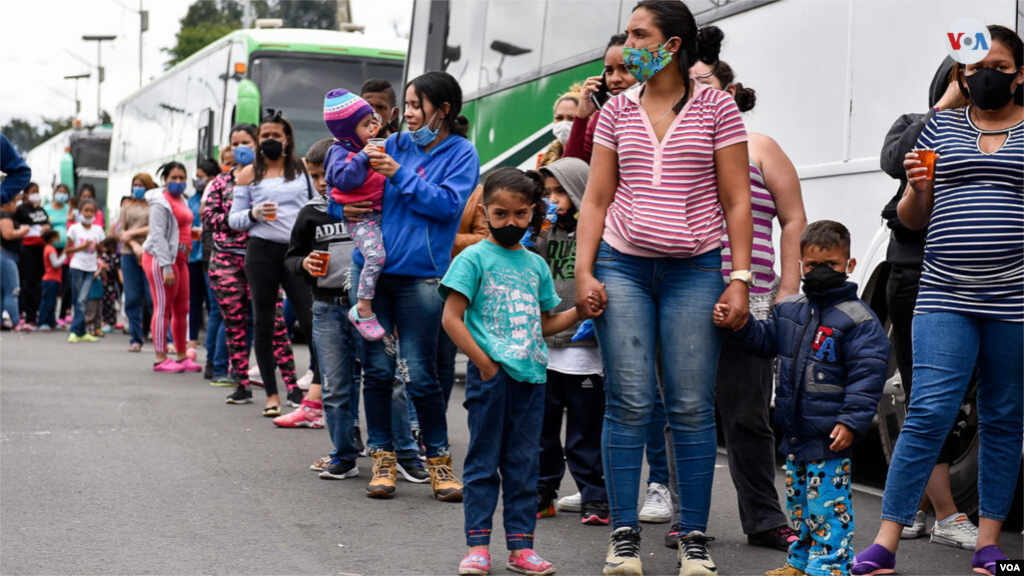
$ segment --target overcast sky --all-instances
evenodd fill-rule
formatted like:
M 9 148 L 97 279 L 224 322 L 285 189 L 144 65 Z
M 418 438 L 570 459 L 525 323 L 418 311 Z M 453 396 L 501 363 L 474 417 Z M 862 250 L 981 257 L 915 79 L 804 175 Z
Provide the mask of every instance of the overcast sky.
M 67 75 L 93 73 L 91 78 L 79 81 L 79 95 L 82 105 L 81 118 L 88 123 L 97 119 L 96 92 L 96 43 L 81 41 L 81 35 L 117 35 L 116 41 L 103 43 L 102 60 L 106 73 L 101 95 L 103 108 L 113 115 L 116 103 L 139 87 L 139 0 L 0 0 L 0 125 L 15 117 L 22 117 L 39 124 L 41 117 L 65 117 L 74 113 L 74 81 L 62 79 Z M 165 63 L 170 57 L 161 49 L 173 46 L 182 18 L 194 0 L 143 0 L 143 8 L 149 11 L 149 30 L 143 34 L 143 77 L 145 83 L 163 73 Z M 396 21 L 401 34 L 407 34 L 411 19 L 412 0 L 350 0 L 354 22 L 367 26 L 367 33 L 393 35 Z

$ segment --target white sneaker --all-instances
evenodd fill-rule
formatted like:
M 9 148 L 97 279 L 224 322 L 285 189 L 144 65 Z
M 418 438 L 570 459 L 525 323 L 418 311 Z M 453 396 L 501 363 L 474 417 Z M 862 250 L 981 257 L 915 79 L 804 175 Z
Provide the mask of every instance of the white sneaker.
M 925 512 L 918 510 L 915 515 L 913 524 L 910 526 L 905 526 L 902 530 L 901 539 L 916 539 L 922 537 L 926 532 L 926 520 L 927 516 Z
M 964 513 L 958 513 L 934 524 L 931 530 L 931 542 L 969 550 L 975 550 L 978 533 L 978 529 Z
M 717 576 L 717 569 L 709 553 L 709 543 L 714 540 L 699 531 L 693 531 L 680 538 L 677 558 L 679 567 L 679 576 Z
M 613 532 L 609 541 L 603 574 L 607 576 L 642 576 L 642 563 L 639 555 L 640 541 L 640 534 L 631 527 L 622 527 Z
M 670 522 L 672 518 L 671 497 L 668 487 L 658 483 L 651 483 L 648 487 L 645 503 L 639 514 L 639 521 L 647 523 L 665 523 Z
M 313 378 L 313 370 L 308 370 L 297 382 L 298 388 L 304 391 L 308 391 L 311 385 Z
M 263 380 L 258 366 L 254 363 L 252 367 L 248 370 L 248 379 L 252 382 L 263 384 Z
M 581 493 L 578 492 L 561 498 L 556 502 L 557 509 L 568 512 L 579 513 L 582 511 L 582 500 Z

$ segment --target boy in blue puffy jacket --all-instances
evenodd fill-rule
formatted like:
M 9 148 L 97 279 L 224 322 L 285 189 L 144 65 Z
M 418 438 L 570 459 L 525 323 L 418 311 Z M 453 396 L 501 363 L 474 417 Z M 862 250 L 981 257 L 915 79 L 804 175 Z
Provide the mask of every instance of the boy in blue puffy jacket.
M 846 576 L 849 572 L 854 554 L 852 547 L 854 521 L 850 490 L 851 444 L 867 433 L 886 379 L 890 345 L 883 327 L 869 307 L 857 297 L 858 286 L 846 279 L 857 263 L 850 255 L 850 234 L 843 224 L 824 220 L 809 225 L 800 239 L 804 294 L 792 296 L 775 305 L 771 318 L 761 321 L 751 320 L 734 334 L 751 353 L 765 357 L 775 357 L 776 382 L 775 419 L 783 435 L 780 451 L 787 457 L 786 474 L 787 508 L 800 539 L 791 545 L 786 566 L 765 573 L 769 576 Z M 714 320 L 719 326 L 729 312 L 726 304 L 717 304 L 714 311 Z

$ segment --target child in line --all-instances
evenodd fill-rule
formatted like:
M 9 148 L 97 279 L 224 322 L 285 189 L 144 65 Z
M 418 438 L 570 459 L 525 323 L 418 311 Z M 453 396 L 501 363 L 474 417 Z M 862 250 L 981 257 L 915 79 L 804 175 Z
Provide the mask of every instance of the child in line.
M 348 222 L 354 241 L 365 260 L 357 286 L 357 304 L 349 311 L 349 318 L 363 338 L 372 341 L 383 340 L 385 333 L 371 308 L 377 282 L 384 266 L 386 256 L 382 231 L 381 209 L 386 178 L 371 168 L 368 152 L 377 150 L 367 142 L 380 130 L 381 120 L 369 103 L 344 89 L 335 89 L 326 94 L 324 112 L 325 122 L 336 141 L 329 151 L 324 165 L 327 183 L 332 187 L 330 214 L 341 220 L 341 204 L 370 200 L 373 212 L 365 215 L 362 222 Z
M 573 325 L 563 332 L 545 339 L 549 349 L 544 420 L 540 448 L 540 474 L 538 484 L 538 518 L 555 515 L 555 501 L 567 464 L 581 495 L 581 523 L 591 525 L 608 525 L 611 521 L 602 463 L 601 444 L 604 410 L 604 391 L 602 361 L 594 336 L 573 341 L 579 325 Z M 589 173 L 588 164 L 577 158 L 562 158 L 540 169 L 556 218 L 550 228 L 535 241 L 535 248 L 548 264 L 559 296 L 564 301 L 554 310 L 561 311 L 574 307 L 577 209 L 581 204 Z M 564 451 L 562 441 L 563 413 L 566 421 Z
M 74 314 L 68 341 L 70 343 L 99 341 L 96 337 L 86 331 L 86 309 L 90 296 L 90 292 L 96 273 L 99 268 L 97 252 L 97 247 L 106 237 L 103 229 L 95 222 L 97 210 L 96 202 L 89 198 L 81 198 L 78 203 L 79 216 L 76 223 L 68 229 L 65 254 L 71 255 L 70 266 L 70 281 L 72 289 L 72 300 L 74 304 Z
M 60 239 L 60 233 L 56 230 L 50 229 L 41 233 L 44 244 L 43 260 L 44 264 L 44 273 L 42 277 L 41 302 L 38 318 L 39 330 L 43 332 L 52 331 L 56 325 L 56 314 L 57 298 L 61 291 L 62 269 L 67 260 L 67 256 L 60 254 L 55 245 Z
M 886 379 L 889 354 L 889 339 L 873 311 L 857 297 L 858 286 L 846 279 L 857 263 L 850 255 L 850 235 L 845 225 L 825 220 L 809 224 L 800 240 L 804 295 L 790 296 L 774 306 L 772 317 L 760 322 L 752 317 L 735 335 L 752 354 L 776 359 L 775 419 L 784 436 L 779 451 L 786 456 L 787 509 L 800 538 L 791 545 L 786 566 L 766 572 L 766 576 L 819 576 L 848 575 L 852 566 L 854 521 L 850 487 L 852 443 L 867 433 Z M 729 312 L 727 304 L 716 304 L 713 315 L 716 325 L 721 326 Z
M 96 337 L 103 337 L 104 334 L 101 329 L 102 323 L 103 290 L 103 274 L 106 264 L 102 258 L 103 250 L 102 241 L 97 247 L 98 266 L 97 270 L 93 274 L 93 281 L 90 288 L 88 302 L 86 306 L 85 320 L 86 324 L 86 332 Z
M 501 168 L 490 174 L 484 184 L 483 207 L 490 231 L 488 239 L 466 249 L 456 257 L 438 289 L 446 300 L 442 323 L 454 343 L 468 356 L 466 391 L 470 442 L 465 461 L 465 530 L 469 552 L 459 567 L 459 574 L 488 575 L 490 567 L 489 547 L 492 519 L 501 489 L 503 493 L 503 517 L 509 555 L 507 569 L 529 575 L 552 575 L 556 568 L 533 551 L 540 441 L 545 398 L 547 350 L 543 337 L 563 332 L 579 320 L 575 307 L 559 314 L 549 313 L 560 303 L 549 267 L 541 257 L 524 249 L 520 242 L 531 223 L 537 230 L 545 215 L 543 178 L 535 172 L 525 173 L 513 168 Z
M 103 300 L 102 305 L 102 323 L 101 332 L 110 333 L 118 322 L 118 313 L 122 286 L 123 284 L 120 267 L 120 256 L 118 252 L 118 241 L 116 234 L 106 238 L 101 244 L 100 258 L 104 264 L 102 271 Z

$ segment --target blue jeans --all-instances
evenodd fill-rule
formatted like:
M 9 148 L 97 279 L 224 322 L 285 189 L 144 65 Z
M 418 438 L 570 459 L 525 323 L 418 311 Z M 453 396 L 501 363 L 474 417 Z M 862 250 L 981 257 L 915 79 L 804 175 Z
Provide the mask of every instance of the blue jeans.
M 706 531 L 716 455 L 716 435 L 714 411 L 715 376 L 723 335 L 712 323 L 711 311 L 723 291 L 720 250 L 689 258 L 645 258 L 626 255 L 601 242 L 594 267 L 595 278 L 606 285 L 608 304 L 603 314 L 594 320 L 605 368 L 606 406 L 602 445 L 606 481 L 614 527 L 638 527 L 637 505 L 643 456 L 655 402 L 656 352 L 660 346 L 664 380 L 663 393 L 668 424 L 672 432 L 680 507 L 682 532 Z
M 204 280 L 208 295 L 209 315 L 207 321 L 207 333 L 205 345 L 207 350 L 207 362 L 213 364 L 213 372 L 215 376 L 227 375 L 229 371 L 225 326 L 220 308 L 209 282 L 208 274 L 204 272 Z
M 9 250 L 0 248 L 0 304 L 2 304 L 2 310 L 7 312 L 13 325 L 17 325 L 20 320 L 18 301 L 20 290 L 20 276 L 18 266 L 18 254 Z
M 918 505 L 947 434 L 956 417 L 976 364 L 979 369 L 977 400 L 980 447 L 978 459 L 979 516 L 1004 522 L 1011 505 L 1020 464 L 1024 423 L 1024 362 L 1021 351 L 1024 341 L 1024 325 L 980 318 L 954 313 L 929 313 L 914 316 L 912 329 L 914 386 L 911 391 L 909 412 L 899 436 L 890 466 L 882 504 L 882 519 L 911 526 Z
M 59 281 L 45 280 L 42 283 L 41 303 L 38 315 L 38 321 L 40 326 L 48 326 L 52 328 L 56 328 L 56 308 L 57 298 L 60 292 L 61 285 Z
M 649 467 L 648 484 L 656 483 L 668 486 L 670 480 L 667 457 L 665 428 L 667 424 L 667 418 L 660 388 L 655 383 L 655 401 L 650 424 L 647 429 L 646 444 L 646 456 Z
M 456 373 L 456 358 L 458 350 L 448 334 L 442 327 L 439 331 L 438 339 L 437 358 L 437 368 L 438 380 L 442 390 L 446 411 L 453 390 Z
M 70 330 L 72 334 L 80 337 L 85 334 L 85 314 L 90 292 L 94 278 L 94 273 L 71 268 L 69 274 L 72 290 L 72 300 L 74 304 L 73 320 Z
M 464 510 L 467 546 L 488 545 L 499 494 L 503 495 L 503 518 L 508 550 L 532 548 L 537 510 L 537 485 L 539 469 L 539 453 L 545 398 L 545 385 L 518 382 L 509 377 L 501 367 L 493 378 L 484 382 L 478 369 L 470 362 L 467 366 L 465 407 L 468 412 L 470 439 L 464 466 Z
M 128 319 L 130 334 L 130 343 L 143 345 L 146 329 L 144 322 L 144 308 L 152 309 L 152 298 L 147 279 L 144 271 L 133 254 L 122 254 L 121 259 L 121 268 L 124 279 L 125 313 Z
M 405 389 L 416 408 L 428 458 L 448 454 L 448 435 L 443 395 L 437 379 L 436 363 L 438 334 L 441 315 L 442 301 L 437 291 L 438 280 L 406 277 L 384 274 L 379 278 L 373 305 L 377 318 L 387 334 L 399 333 L 402 347 L 402 356 L 406 359 L 409 370 L 409 381 Z M 391 403 L 396 375 L 396 358 L 387 354 L 385 343 L 364 341 L 361 346 L 364 375 L 364 402 L 368 431 L 368 447 L 390 452 L 395 450 L 395 437 L 392 424 Z M 360 277 L 361 267 L 354 263 L 352 271 L 352 278 Z M 349 298 L 355 299 L 354 287 Z
M 358 395 L 352 396 L 352 359 L 351 352 L 355 344 L 348 315 L 348 308 L 340 305 L 313 300 L 313 330 L 312 343 L 316 350 L 322 381 L 324 418 L 334 447 L 330 455 L 333 459 L 353 463 L 359 455 L 354 440 L 351 403 L 358 403 Z

